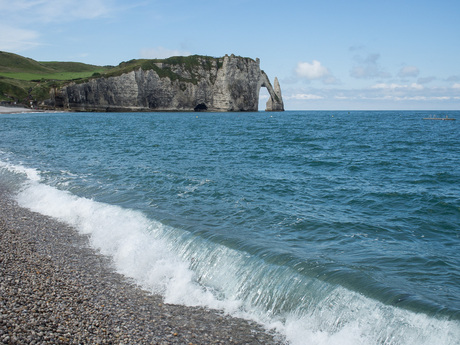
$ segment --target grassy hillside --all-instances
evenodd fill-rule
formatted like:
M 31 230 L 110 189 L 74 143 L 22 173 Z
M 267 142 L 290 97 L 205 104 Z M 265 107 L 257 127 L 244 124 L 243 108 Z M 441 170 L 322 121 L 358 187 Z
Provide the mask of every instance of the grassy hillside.
M 209 70 L 214 66 L 222 68 L 222 60 L 211 57 L 195 55 L 186 57 L 178 56 L 165 59 L 140 59 L 123 62 L 116 66 L 98 66 L 75 62 L 40 62 L 16 54 L 0 51 L 0 101 L 9 102 L 15 101 L 20 103 L 29 105 L 31 101 L 36 102 L 42 101 L 48 98 L 50 89 L 62 86 L 72 81 L 77 82 L 85 82 L 92 78 L 117 76 L 141 68 L 145 70 L 155 70 L 160 77 L 167 77 L 173 80 L 179 80 L 187 82 L 197 83 L 200 76 L 195 75 L 196 67 L 200 64 L 205 70 Z M 190 72 L 190 79 L 186 79 L 174 72 L 173 65 L 180 65 Z M 158 67 L 161 62 L 162 67 Z
M 57 87 L 67 82 L 84 78 L 88 78 L 97 73 L 101 74 L 111 69 L 111 66 L 98 66 L 75 62 L 40 62 L 16 54 L 0 51 L 0 101 L 4 101 L 9 102 L 14 101 L 25 104 L 30 104 L 30 101 L 40 101 L 47 98 L 51 87 Z
M 17 55 L 12 53 L 4 52 L 0 52 L 0 73 L 37 73 L 49 73 L 53 71 L 53 69 L 45 66 L 34 60 Z
M 75 62 L 40 62 L 14 54 L 5 52 L 0 52 L 0 76 L 10 78 L 30 81 L 33 80 L 49 79 L 60 80 L 70 80 L 89 77 L 95 73 L 102 73 L 111 67 L 104 67 Z

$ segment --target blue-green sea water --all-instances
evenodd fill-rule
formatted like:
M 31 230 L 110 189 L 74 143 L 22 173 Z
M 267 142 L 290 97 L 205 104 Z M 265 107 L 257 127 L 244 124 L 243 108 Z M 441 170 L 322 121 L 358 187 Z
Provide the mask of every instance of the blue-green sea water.
M 116 269 L 150 291 L 163 295 L 166 302 L 217 308 L 231 314 L 252 319 L 280 333 L 293 344 L 460 344 L 460 112 L 361 111 L 329 112 L 290 111 L 279 113 L 50 113 L 0 115 L 0 181 L 16 191 L 16 198 L 22 206 L 57 218 L 90 235 L 93 246 L 113 258 Z M 454 121 L 422 120 L 432 115 L 458 118 Z

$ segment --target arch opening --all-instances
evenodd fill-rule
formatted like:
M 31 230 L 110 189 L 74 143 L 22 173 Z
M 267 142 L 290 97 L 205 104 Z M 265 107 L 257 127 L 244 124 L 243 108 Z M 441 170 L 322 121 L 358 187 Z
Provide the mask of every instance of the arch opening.
M 259 111 L 264 110 L 265 110 L 267 101 L 268 101 L 271 96 L 270 95 L 268 90 L 265 86 L 261 86 L 259 89 L 259 98 L 258 107 Z

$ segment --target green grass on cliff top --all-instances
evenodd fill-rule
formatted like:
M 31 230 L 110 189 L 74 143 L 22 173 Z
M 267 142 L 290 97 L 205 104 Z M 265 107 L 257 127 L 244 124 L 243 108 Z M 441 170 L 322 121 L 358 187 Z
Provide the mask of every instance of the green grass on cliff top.
M 40 62 L 14 54 L 5 52 L 0 52 L 0 76 L 8 78 L 28 81 L 45 79 L 46 80 L 70 80 L 89 77 L 95 73 L 102 73 L 110 69 L 110 67 L 106 67 L 91 65 L 75 62 Z
M 176 56 L 164 59 L 134 59 L 126 62 L 122 62 L 117 66 L 98 66 L 75 62 L 40 62 L 16 54 L 0 51 L 0 76 L 8 78 L 31 81 L 36 80 L 55 80 L 70 81 L 78 79 L 84 79 L 92 77 L 107 77 L 120 75 L 141 68 L 144 70 L 154 70 L 158 72 L 162 68 L 158 67 L 159 62 L 163 64 L 163 68 L 171 70 L 171 66 L 178 65 L 182 65 L 185 70 L 191 71 L 196 67 L 201 65 L 205 70 L 209 70 L 215 66 L 218 69 L 222 67 L 223 62 L 222 58 L 217 58 L 206 56 L 195 55 L 189 56 Z M 160 77 L 170 76 L 172 72 L 165 71 Z M 250 60 L 254 61 L 249 58 L 243 58 Z
M 119 65 L 106 73 L 105 76 L 116 76 L 136 70 L 140 68 L 144 70 L 155 70 L 160 77 L 169 77 L 172 81 L 177 79 L 192 82 L 194 82 L 193 77 L 189 79 L 185 79 L 176 74 L 171 68 L 176 65 L 181 65 L 184 69 L 192 74 L 195 68 L 200 66 L 207 70 L 211 70 L 214 66 L 218 69 L 222 67 L 223 62 L 222 58 L 217 58 L 206 56 L 192 55 L 190 56 L 176 56 L 163 59 L 135 59 L 125 62 L 120 63 Z M 162 63 L 162 67 L 158 66 Z
M 75 62 L 40 62 L 16 54 L 0 51 L 0 101 L 17 101 L 25 103 L 31 99 L 40 101 L 49 97 L 49 90 L 53 87 L 60 87 L 71 82 L 85 82 L 93 78 L 118 76 L 141 68 L 145 70 L 154 70 L 162 78 L 168 77 L 172 80 L 197 83 L 200 76 L 194 74 L 195 67 L 200 66 L 207 70 L 211 70 L 214 66 L 218 69 L 222 67 L 223 59 L 206 56 L 195 55 L 186 57 L 182 56 L 171 57 L 166 59 L 136 59 L 121 63 L 117 66 L 98 66 Z M 191 74 L 189 79 L 174 73 L 174 65 L 179 65 Z M 161 62 L 162 67 L 158 67 Z M 243 58 L 253 61 L 249 58 Z

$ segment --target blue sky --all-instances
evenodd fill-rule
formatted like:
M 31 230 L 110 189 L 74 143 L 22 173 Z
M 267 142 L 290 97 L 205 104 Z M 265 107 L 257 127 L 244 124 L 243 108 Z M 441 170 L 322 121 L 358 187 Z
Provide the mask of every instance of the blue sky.
M 135 58 L 160 58 L 176 55 L 201 54 L 215 57 L 231 54 L 260 59 L 262 68 L 272 80 L 277 76 L 280 82 L 286 110 L 336 110 L 399 109 L 460 110 L 460 0 L 387 0 L 383 1 L 365 0 L 280 1 L 238 0 L 229 1 L 211 0 L 184 1 L 180 0 L 127 0 L 0 0 L 0 50 L 16 53 L 41 61 L 77 61 L 100 65 L 113 65 Z M 261 102 L 267 97 L 266 90 L 261 90 Z

